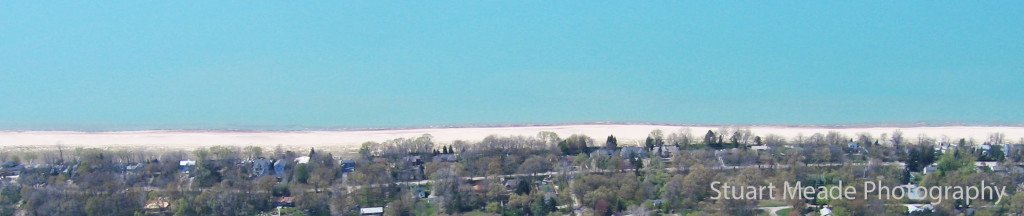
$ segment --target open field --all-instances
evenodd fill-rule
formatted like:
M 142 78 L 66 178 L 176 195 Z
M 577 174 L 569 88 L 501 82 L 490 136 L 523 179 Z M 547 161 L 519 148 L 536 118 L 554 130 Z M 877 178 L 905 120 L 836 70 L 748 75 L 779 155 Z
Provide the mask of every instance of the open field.
M 187 150 L 196 148 L 221 145 L 228 146 L 251 146 L 272 147 L 280 144 L 289 149 L 304 149 L 310 147 L 332 151 L 351 151 L 358 148 L 361 143 L 368 141 L 375 141 L 379 142 L 391 139 L 417 137 L 423 134 L 432 134 L 435 143 L 446 144 L 456 140 L 476 141 L 491 135 L 508 136 L 515 135 L 534 136 L 543 131 L 552 131 L 565 138 L 572 134 L 584 134 L 592 137 L 598 142 L 603 142 L 603 138 L 608 135 L 615 135 L 621 144 L 632 145 L 643 141 L 651 130 L 662 129 L 666 135 L 684 128 L 689 128 L 694 137 L 700 137 L 709 130 L 718 130 L 721 126 L 685 126 L 630 124 L 581 124 L 575 125 L 488 127 L 442 128 L 378 130 L 300 131 L 181 131 L 173 130 L 97 132 L 59 131 L 0 131 L 0 149 L 6 150 L 17 149 L 47 149 L 59 146 L 72 148 L 77 147 L 110 148 L 141 148 L 159 150 Z M 875 137 L 879 137 L 884 133 L 890 134 L 896 130 L 901 130 L 905 138 L 913 141 L 920 135 L 926 135 L 941 141 L 945 137 L 952 141 L 962 138 L 973 138 L 980 142 L 986 141 L 991 133 L 1003 133 L 1007 142 L 1017 143 L 1024 135 L 1024 127 L 998 126 L 952 126 L 930 127 L 836 127 L 768 126 L 743 126 L 756 135 L 763 136 L 774 134 L 783 136 L 791 139 L 799 135 L 809 136 L 815 133 L 826 133 L 830 131 L 836 131 L 852 137 L 860 133 L 868 133 Z

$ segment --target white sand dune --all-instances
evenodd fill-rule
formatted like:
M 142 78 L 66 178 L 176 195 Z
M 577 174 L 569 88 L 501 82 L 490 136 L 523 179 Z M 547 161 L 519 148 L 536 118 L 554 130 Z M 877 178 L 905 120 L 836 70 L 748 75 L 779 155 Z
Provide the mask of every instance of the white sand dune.
M 61 146 L 72 148 L 76 147 L 113 148 L 133 148 L 183 150 L 219 145 L 234 146 L 261 146 L 265 149 L 280 145 L 290 149 L 308 148 L 312 147 L 336 150 L 349 150 L 358 148 L 361 143 L 368 141 L 383 141 L 398 138 L 416 137 L 425 134 L 431 134 L 436 143 L 445 144 L 457 140 L 476 141 L 491 135 L 507 136 L 512 135 L 535 136 L 542 131 L 550 131 L 565 137 L 575 134 L 586 134 L 601 143 L 607 135 L 614 135 L 624 144 L 636 143 L 645 139 L 650 130 L 661 129 L 667 134 L 689 127 L 695 137 L 701 137 L 709 130 L 717 130 L 721 126 L 685 126 L 626 124 L 584 124 L 578 125 L 488 127 L 436 128 L 380 130 L 322 131 L 130 131 L 108 132 L 46 131 L 0 131 L 0 150 L 25 149 L 49 149 Z M 920 134 L 941 140 L 945 138 L 956 140 L 963 138 L 974 138 L 980 142 L 987 140 L 990 134 L 998 132 L 1004 134 L 1007 142 L 1017 143 L 1024 135 L 1024 127 L 996 126 L 952 126 L 930 127 L 854 127 L 836 128 L 814 127 L 760 126 L 743 127 L 748 128 L 756 135 L 764 136 L 770 134 L 774 134 L 792 138 L 798 135 L 810 136 L 815 133 L 826 133 L 830 131 L 836 131 L 852 137 L 859 133 L 868 133 L 877 138 L 884 133 L 890 134 L 897 129 L 902 131 L 906 139 L 915 140 Z

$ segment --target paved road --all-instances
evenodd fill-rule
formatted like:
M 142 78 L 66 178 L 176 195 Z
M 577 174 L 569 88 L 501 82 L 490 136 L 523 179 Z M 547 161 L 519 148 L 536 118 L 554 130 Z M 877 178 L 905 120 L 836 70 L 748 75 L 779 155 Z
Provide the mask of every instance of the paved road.
M 777 213 L 778 210 L 793 208 L 790 206 L 780 206 L 776 207 L 759 207 L 756 209 L 760 209 L 765 211 L 769 213 L 770 216 L 778 216 Z
M 563 174 L 561 172 L 549 171 L 551 172 L 519 174 L 499 175 L 485 176 L 461 177 L 466 180 L 478 181 L 488 178 L 496 178 L 500 177 L 507 178 L 514 178 L 528 176 L 550 176 Z M 740 166 L 705 167 L 704 169 L 712 169 L 716 170 L 727 169 L 740 169 L 751 168 L 774 169 L 782 169 L 790 167 L 789 165 L 744 165 Z M 588 169 L 586 170 L 582 170 L 565 172 L 566 175 L 573 175 L 583 173 L 598 173 L 621 172 L 632 172 L 637 169 L 616 169 L 612 170 L 604 169 Z M 870 165 L 872 163 L 868 162 L 869 163 L 828 163 L 806 164 L 806 166 L 813 167 L 828 167 L 849 165 L 860 166 Z M 421 180 L 417 181 L 407 181 L 397 182 L 394 184 L 403 185 L 418 185 L 432 183 L 436 180 Z M 884 166 L 893 166 L 895 165 L 902 166 L 905 164 L 901 162 L 885 162 L 877 165 Z M 355 186 L 346 186 L 346 190 L 349 192 L 353 191 L 362 187 L 360 184 Z M 670 172 L 680 170 L 676 168 L 662 168 L 665 170 Z M 370 187 L 377 187 L 382 184 L 376 184 L 374 185 L 370 185 Z M 680 169 L 683 171 L 687 171 L 691 168 Z

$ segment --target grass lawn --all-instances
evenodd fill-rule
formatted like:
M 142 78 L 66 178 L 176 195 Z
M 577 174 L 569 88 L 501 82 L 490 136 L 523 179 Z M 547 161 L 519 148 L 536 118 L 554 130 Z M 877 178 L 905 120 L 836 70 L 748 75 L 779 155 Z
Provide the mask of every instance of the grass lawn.
M 497 214 L 483 212 L 479 211 L 471 211 L 473 212 L 468 212 L 462 213 L 462 215 L 467 216 L 488 216 L 495 215 Z
M 416 215 L 437 215 L 438 213 L 438 208 L 436 205 L 432 204 L 426 202 L 426 200 L 420 199 L 413 204 L 413 214 Z
M 760 216 L 766 216 L 771 215 L 766 211 L 762 210 L 758 209 L 759 210 L 755 210 L 755 215 Z
M 788 203 L 782 200 L 772 200 L 768 199 L 770 200 L 763 200 L 759 201 L 757 206 L 760 207 L 773 207 L 784 206 L 788 206 Z
M 790 209 L 783 209 L 776 212 L 777 215 L 784 216 L 789 214 L 790 211 L 791 213 L 792 208 L 788 208 Z

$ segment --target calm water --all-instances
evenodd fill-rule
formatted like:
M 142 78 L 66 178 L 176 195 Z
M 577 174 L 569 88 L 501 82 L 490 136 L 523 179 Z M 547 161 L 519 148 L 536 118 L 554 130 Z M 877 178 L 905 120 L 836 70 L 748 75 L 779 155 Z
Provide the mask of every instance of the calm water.
M 0 5 L 0 130 L 59 129 L 92 130 L 173 129 L 288 129 L 537 124 L 596 122 L 638 122 L 704 124 L 830 124 L 909 123 L 1024 124 L 1024 48 L 1023 1 L 937 5 L 931 2 L 818 2 L 795 5 L 770 3 L 708 4 L 692 3 L 634 4 L 575 2 L 469 2 L 449 3 L 405 2 L 392 4 L 375 2 L 308 3 L 276 2 L 214 3 L 201 1 L 154 3 L 11 3 Z

